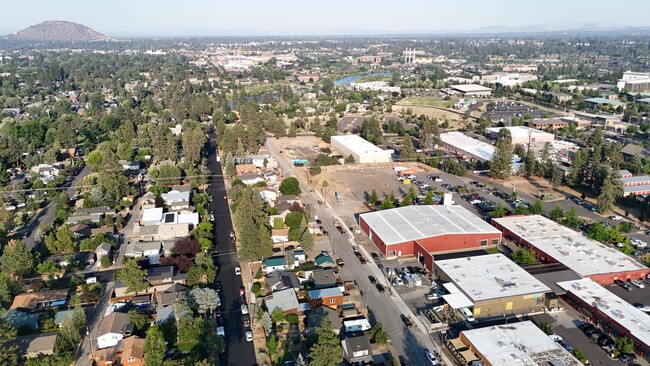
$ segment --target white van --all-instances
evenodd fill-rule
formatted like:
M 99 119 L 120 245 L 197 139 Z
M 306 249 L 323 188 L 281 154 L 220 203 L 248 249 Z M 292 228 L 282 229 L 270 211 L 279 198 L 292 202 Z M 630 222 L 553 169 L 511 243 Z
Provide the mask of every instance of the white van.
M 475 319 L 472 312 L 467 308 L 461 308 L 460 311 L 465 318 L 470 322 L 474 322 L 475 320 Z

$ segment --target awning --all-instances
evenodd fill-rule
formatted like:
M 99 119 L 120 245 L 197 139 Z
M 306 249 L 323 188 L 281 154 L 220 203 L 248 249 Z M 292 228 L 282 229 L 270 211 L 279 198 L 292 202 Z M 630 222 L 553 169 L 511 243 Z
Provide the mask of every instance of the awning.
M 468 350 L 460 352 L 460 355 L 464 358 L 467 363 L 469 363 L 475 360 L 478 360 L 478 358 L 471 350 Z
M 474 306 L 474 303 L 462 293 L 459 292 L 455 293 L 447 294 L 442 296 L 449 306 L 456 310 L 458 309 L 470 307 Z
M 459 339 L 461 338 L 454 338 L 452 339 L 448 339 L 448 342 L 453 346 L 455 350 L 460 350 L 468 347 Z
M 458 288 L 454 283 L 448 282 L 449 283 L 444 283 L 443 286 L 450 294 L 462 292 Z

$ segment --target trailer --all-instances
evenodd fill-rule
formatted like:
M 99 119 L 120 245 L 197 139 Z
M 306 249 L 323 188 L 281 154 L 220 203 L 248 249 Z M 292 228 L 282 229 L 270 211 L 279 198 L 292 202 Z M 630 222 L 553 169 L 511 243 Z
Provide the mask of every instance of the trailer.
M 411 275 L 405 275 L 403 276 L 405 284 L 405 285 L 409 287 L 414 287 L 415 285 L 415 281 Z
M 335 192 L 335 197 L 338 202 L 341 202 L 342 200 L 342 198 L 340 192 L 336 191 L 338 192 Z
M 414 281 L 415 286 L 420 286 L 422 285 L 422 281 L 419 275 L 415 274 L 411 274 L 410 276 Z
M 366 331 L 371 329 L 371 326 L 368 320 L 364 318 L 357 318 L 359 319 L 348 320 L 344 321 L 343 324 L 345 328 L 345 332 L 349 333 L 351 332 Z

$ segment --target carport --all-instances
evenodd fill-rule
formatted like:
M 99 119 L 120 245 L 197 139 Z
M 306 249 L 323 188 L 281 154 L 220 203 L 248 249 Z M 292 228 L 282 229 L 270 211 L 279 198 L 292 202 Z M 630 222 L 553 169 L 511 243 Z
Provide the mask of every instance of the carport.
M 466 296 L 452 283 L 444 283 L 443 286 L 450 293 L 442 296 L 445 301 L 452 309 L 457 310 L 459 309 L 473 307 L 474 303 Z

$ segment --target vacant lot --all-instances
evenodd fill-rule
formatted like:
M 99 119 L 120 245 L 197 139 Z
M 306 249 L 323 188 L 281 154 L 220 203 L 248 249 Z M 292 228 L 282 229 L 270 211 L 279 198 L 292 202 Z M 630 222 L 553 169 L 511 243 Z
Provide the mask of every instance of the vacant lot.
M 399 102 L 400 105 L 412 105 L 429 106 L 443 108 L 452 108 L 455 103 L 458 102 L 458 98 L 453 98 L 446 100 L 442 98 L 428 97 L 409 97 L 404 99 Z

